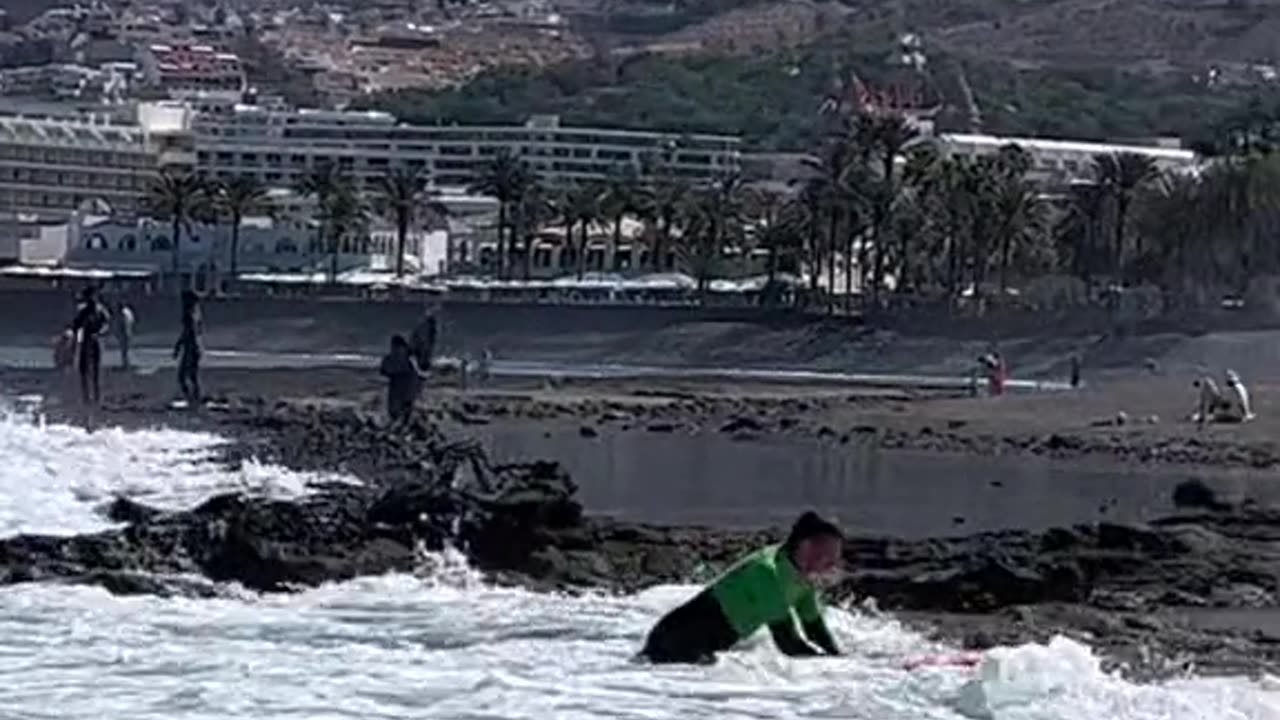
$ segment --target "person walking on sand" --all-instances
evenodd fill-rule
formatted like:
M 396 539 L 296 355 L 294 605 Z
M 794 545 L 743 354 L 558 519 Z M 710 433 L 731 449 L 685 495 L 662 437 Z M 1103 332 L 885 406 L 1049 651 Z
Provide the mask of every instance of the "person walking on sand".
M 121 359 L 121 368 L 126 371 L 131 370 L 130 357 L 131 344 L 134 332 L 135 318 L 133 310 L 127 303 L 120 302 L 116 319 L 115 328 Z
M 178 360 L 178 381 L 180 393 L 186 399 L 188 409 L 196 409 L 201 401 L 201 392 L 199 378 L 199 365 L 202 352 L 200 338 L 203 328 L 202 320 L 197 296 L 193 290 L 185 290 L 182 294 L 182 306 L 181 329 L 173 351 L 173 357 Z
M 82 402 L 87 406 L 96 406 L 100 401 L 100 372 L 102 348 L 99 336 L 110 324 L 110 315 L 98 300 L 95 288 L 90 285 L 81 292 L 81 300 L 72 323 L 71 328 L 77 339 L 77 360 L 80 382 Z
M 402 335 L 397 334 L 391 337 L 390 352 L 381 360 L 380 373 L 388 379 L 387 408 L 390 421 L 394 424 L 406 421 L 411 417 L 418 394 L 419 386 L 427 374 L 419 365 L 409 343 Z
M 840 655 L 839 649 L 825 623 L 815 579 L 835 568 L 841 560 L 842 534 L 836 526 L 813 512 L 806 512 L 795 522 L 784 544 L 767 546 L 742 559 L 692 599 L 668 613 L 652 628 L 640 656 L 654 663 L 714 663 L 716 653 L 727 650 L 767 625 L 778 650 L 789 656 Z

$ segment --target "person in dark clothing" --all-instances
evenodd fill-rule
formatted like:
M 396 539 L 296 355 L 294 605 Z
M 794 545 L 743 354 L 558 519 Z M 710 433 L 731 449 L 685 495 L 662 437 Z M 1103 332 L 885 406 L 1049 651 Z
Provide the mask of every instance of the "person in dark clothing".
M 438 333 L 438 322 L 434 312 L 428 312 L 416 326 L 411 334 L 409 343 L 411 351 L 415 358 L 420 369 L 425 372 L 429 372 L 432 365 Z
M 85 405 L 97 405 L 100 401 L 100 372 L 102 349 L 99 336 L 110 324 L 110 315 L 98 300 L 96 290 L 92 286 L 84 288 L 71 328 L 78 337 L 77 363 L 79 374 L 82 400 Z
M 187 290 L 182 293 L 182 307 L 181 330 L 173 351 L 173 357 L 178 360 L 178 380 L 180 392 L 186 400 L 189 408 L 197 408 L 202 398 L 199 381 L 199 366 L 201 355 L 200 336 L 202 332 L 202 321 L 197 296 L 193 291 Z
M 813 512 L 806 512 L 797 520 L 784 544 L 766 546 L 739 561 L 692 599 L 668 613 L 652 628 L 640 656 L 654 663 L 714 663 L 716 653 L 728 649 L 767 626 L 778 649 L 789 656 L 839 655 L 839 649 L 824 622 L 821 601 L 813 580 L 838 565 L 843 537 L 837 527 Z
M 394 423 L 405 421 L 411 416 L 420 385 L 426 374 L 419 365 L 408 341 L 402 335 L 396 334 L 391 339 L 390 351 L 383 359 L 380 366 L 380 373 L 388 379 L 387 407 L 390 420 Z

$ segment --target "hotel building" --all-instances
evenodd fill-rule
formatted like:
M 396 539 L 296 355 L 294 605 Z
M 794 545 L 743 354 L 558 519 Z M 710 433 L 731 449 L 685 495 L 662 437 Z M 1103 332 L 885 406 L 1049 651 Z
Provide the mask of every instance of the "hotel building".
M 89 202 L 101 211 L 129 214 L 137 212 L 151 182 L 160 168 L 167 166 L 191 166 L 195 158 L 190 134 L 186 129 L 188 111 L 181 107 L 145 106 L 139 110 L 138 124 L 126 125 L 93 118 L 67 119 L 39 119 L 23 117 L 0 117 L 0 216 L 19 216 L 52 221 L 63 219 Z
M 663 159 L 672 173 L 693 181 L 708 180 L 740 168 L 740 138 L 733 137 L 561 126 L 557 117 L 536 117 L 521 126 L 425 126 L 401 124 L 388 113 L 274 109 L 267 107 L 205 103 L 196 117 L 197 168 L 206 175 L 217 178 L 251 175 L 269 186 L 293 186 L 321 161 L 330 160 L 360 181 L 379 176 L 396 166 L 423 170 L 435 187 L 462 187 L 471 184 L 495 155 L 505 151 L 522 158 L 542 179 L 552 182 L 600 179 L 620 166 L 642 167 L 646 161 Z

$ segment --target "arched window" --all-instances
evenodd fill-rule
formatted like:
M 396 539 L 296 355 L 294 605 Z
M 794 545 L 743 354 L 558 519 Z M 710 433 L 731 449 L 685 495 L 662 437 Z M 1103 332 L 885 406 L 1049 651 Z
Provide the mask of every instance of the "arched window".
M 165 251 L 171 249 L 171 244 L 169 238 L 164 235 L 158 235 L 151 238 L 151 247 L 152 251 Z
M 136 237 L 132 234 L 125 234 L 118 240 L 118 249 L 131 252 L 137 250 L 137 242 Z

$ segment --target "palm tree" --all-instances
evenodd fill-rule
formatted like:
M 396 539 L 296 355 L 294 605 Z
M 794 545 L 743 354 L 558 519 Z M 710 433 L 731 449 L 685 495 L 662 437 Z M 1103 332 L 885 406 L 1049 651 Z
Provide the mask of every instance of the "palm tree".
M 650 214 L 656 219 L 657 229 L 651 253 L 652 269 L 656 272 L 662 272 L 666 254 L 671 247 L 672 235 L 683 204 L 689 196 L 690 188 L 686 182 L 669 177 L 663 177 L 655 181 L 651 191 L 644 196 L 642 213 Z
M 329 282 L 336 282 L 339 268 L 339 257 L 344 241 L 367 235 L 368 211 L 355 185 L 348 181 L 341 181 L 333 188 L 320 208 L 319 219 L 324 236 L 328 238 L 328 253 L 330 257 Z
M 806 208 L 800 199 L 787 200 L 782 194 L 768 190 L 757 190 L 744 194 L 744 202 L 749 217 L 753 221 L 756 245 L 765 249 L 767 253 L 767 288 L 773 293 L 781 255 L 785 252 L 794 252 L 801 244 L 804 231 L 807 225 Z
M 880 172 L 872 206 L 871 233 L 871 242 L 875 252 L 875 262 L 872 274 L 871 301 L 878 304 L 880 290 L 884 281 L 886 246 L 884 239 L 885 231 L 890 221 L 894 200 L 900 194 L 895 170 L 899 157 L 907 146 L 920 135 L 901 115 L 887 115 L 876 119 L 870 129 L 870 145 L 880 164 Z
M 997 176 L 994 186 L 992 202 L 996 227 L 994 233 L 1000 245 L 999 265 L 1000 279 L 1000 289 L 1002 298 L 1008 287 L 1008 272 L 1015 246 L 1026 237 L 1029 230 L 1039 227 L 1039 207 L 1036 191 L 1026 182 L 1022 172 L 1004 172 Z
M 395 168 L 385 175 L 378 177 L 375 182 L 376 207 L 380 212 L 393 220 L 396 226 L 395 275 L 402 278 L 404 272 L 405 251 L 409 229 L 414 222 L 418 211 L 422 203 L 427 179 L 421 170 L 412 168 Z
M 1191 248 L 1191 240 L 1199 233 L 1211 226 L 1205 217 L 1213 212 L 1206 206 L 1203 183 L 1195 177 L 1176 173 L 1164 173 L 1153 182 L 1148 192 L 1139 196 L 1137 206 L 1137 227 L 1139 232 L 1153 240 L 1152 246 L 1159 252 L 1161 261 L 1160 277 L 1143 277 L 1142 280 L 1166 281 L 1168 288 L 1175 290 L 1174 298 L 1181 295 L 1193 273 L 1189 273 Z M 1211 263 L 1206 264 L 1197 275 L 1204 277 Z
M 505 277 L 505 255 L 507 251 L 506 239 L 508 234 L 509 220 L 514 203 L 518 202 L 531 179 L 522 159 L 505 148 L 498 152 L 482 171 L 474 184 L 470 188 L 470 192 L 495 198 L 499 204 L 497 277 Z
M 337 164 L 327 160 L 323 160 L 315 165 L 298 183 L 296 192 L 303 197 L 312 197 L 316 200 L 317 216 L 317 234 L 315 240 L 316 247 L 322 250 L 326 249 L 327 232 L 331 230 L 331 224 L 326 219 L 328 213 L 333 209 L 331 204 L 335 195 L 349 183 L 347 179 Z M 333 261 L 336 269 L 336 254 Z
M 523 263 L 523 279 L 528 280 L 531 276 L 535 240 L 539 229 L 554 218 L 557 210 L 554 199 L 536 176 L 531 175 L 529 184 L 524 188 L 524 192 L 515 206 L 515 220 L 513 224 L 517 231 Z
M 828 260 L 828 298 L 833 297 L 836 289 L 835 271 L 839 232 L 842 222 L 852 207 L 849 179 L 851 175 L 860 164 L 858 151 L 850 136 L 829 137 L 817 159 L 809 159 L 804 162 L 809 169 L 814 183 L 813 192 L 820 198 L 826 223 L 827 237 L 826 248 L 819 255 L 815 272 L 819 272 L 823 255 Z M 828 310 L 833 311 L 835 306 L 829 303 Z
M 199 216 L 203 208 L 207 207 L 210 195 L 208 183 L 195 174 L 166 169 L 161 171 L 150 187 L 145 203 L 146 208 L 154 217 L 171 221 L 171 270 L 176 279 L 181 270 L 181 232 L 184 227 L 189 227 L 193 219 Z M 179 288 L 181 283 L 175 283 Z
M 699 295 L 704 301 L 715 262 L 732 234 L 740 234 L 744 218 L 743 195 L 743 183 L 740 175 L 733 171 L 720 176 L 708 186 L 697 189 L 686 204 L 683 243 L 683 248 L 697 280 Z
M 1150 157 L 1133 153 L 1113 153 L 1096 156 L 1094 161 L 1095 169 L 1099 182 L 1109 193 L 1115 204 L 1115 223 L 1112 265 L 1117 283 L 1123 281 L 1123 259 L 1125 247 L 1125 234 L 1130 206 L 1135 192 L 1154 179 L 1158 172 L 1155 163 Z M 1134 254 L 1141 256 L 1143 251 L 1140 245 Z
M 1090 286 L 1093 271 L 1099 266 L 1099 252 L 1104 257 L 1109 257 L 1110 252 L 1101 246 L 1102 228 L 1110 207 L 1109 198 L 1104 187 L 1092 182 L 1081 182 L 1071 185 L 1065 217 L 1058 229 L 1059 238 L 1066 245 L 1066 253 L 1071 259 L 1071 273 L 1082 281 L 1086 287 Z M 1106 260 L 1105 265 L 1110 266 L 1111 262 Z
M 269 197 L 267 188 L 254 177 L 241 175 L 216 185 L 214 197 L 219 213 L 228 219 L 231 227 L 230 274 L 233 282 L 238 275 L 239 244 L 240 232 L 243 219 L 269 210 Z
M 621 244 L 622 225 L 627 213 L 635 213 L 640 202 L 639 177 L 635 169 L 630 166 L 616 168 L 609 174 L 604 183 L 600 204 L 601 213 L 612 221 L 613 228 L 612 239 L 612 253 L 615 257 Z
M 574 222 L 580 226 L 580 232 L 576 255 L 578 280 L 584 275 L 590 224 L 596 223 L 600 216 L 600 200 L 603 190 L 595 183 L 571 185 L 567 191 L 566 208 L 573 223 L 567 223 L 571 227 Z

